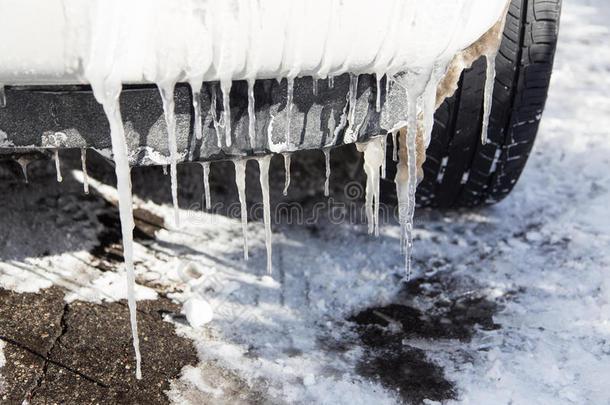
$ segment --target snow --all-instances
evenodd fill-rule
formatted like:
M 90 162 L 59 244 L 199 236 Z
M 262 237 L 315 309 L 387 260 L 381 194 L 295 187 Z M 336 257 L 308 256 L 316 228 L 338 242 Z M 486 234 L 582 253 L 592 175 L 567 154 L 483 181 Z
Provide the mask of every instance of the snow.
M 71 302 L 75 300 L 82 300 L 99 303 L 103 301 L 118 301 L 122 299 L 128 299 L 129 295 L 127 285 L 125 282 L 125 277 L 119 273 L 103 273 L 98 277 L 75 289 L 71 292 L 65 295 L 65 302 Z M 136 284 L 135 289 L 135 296 L 136 300 L 156 299 L 158 295 L 156 291 L 148 287 Z M 57 260 L 61 263 L 61 259 Z
M 213 311 L 209 304 L 203 299 L 196 297 L 191 297 L 185 302 L 183 306 L 186 317 L 190 325 L 194 328 L 199 328 L 208 323 L 213 319 Z
M 610 218 L 607 207 L 610 196 L 610 137 L 610 104 L 605 89 L 609 87 L 610 47 L 610 5 L 603 1 L 575 0 L 564 4 L 560 43 L 550 96 L 530 162 L 513 193 L 498 205 L 476 210 L 452 212 L 417 211 L 415 215 L 413 276 L 417 280 L 435 276 L 460 282 L 448 285 L 446 294 L 475 291 L 503 306 L 493 317 L 501 329 L 476 332 L 470 341 L 416 339 L 407 342 L 424 350 L 428 359 L 441 366 L 447 378 L 455 383 L 460 398 L 455 403 L 577 403 L 606 404 L 609 396 L 610 364 Z M 354 372 L 364 349 L 354 341 L 353 325 L 344 319 L 368 307 L 392 303 L 400 287 L 403 263 L 396 241 L 400 236 L 400 226 L 381 222 L 379 239 L 368 238 L 364 225 L 320 223 L 317 236 L 299 224 L 274 228 L 274 274 L 265 276 L 267 227 L 256 221 L 249 226 L 250 261 L 243 263 L 239 221 L 211 213 L 179 210 L 186 219 L 181 230 L 160 230 L 152 247 L 134 243 L 138 280 L 154 279 L 174 292 L 171 297 L 184 304 L 196 298 L 210 306 L 197 314 L 214 316 L 192 321 L 197 327 L 175 323 L 178 331 L 194 340 L 201 362 L 197 367 L 185 367 L 181 381 L 202 391 L 222 397 L 223 386 L 212 386 L 205 378 L 205 360 L 215 359 L 254 385 L 259 377 L 269 383 L 269 395 L 286 402 L 354 404 L 365 403 L 395 404 L 401 401 L 395 392 Z M 58 255 L 3 260 L 0 264 L 0 286 L 18 291 L 35 291 L 57 283 L 70 291 L 66 298 L 96 300 L 126 298 L 120 273 L 101 273 L 86 266 L 87 248 L 80 245 L 93 237 L 76 220 L 70 231 L 80 236 L 69 243 L 80 248 Z M 0 205 L 2 228 L 8 232 L 0 237 L 0 257 L 10 258 L 15 250 L 28 244 L 11 229 L 26 229 L 27 213 L 11 210 Z M 136 199 L 134 204 L 164 217 L 171 224 L 174 210 L 170 207 Z M 155 298 L 155 288 L 136 286 L 136 298 Z M 41 245 L 59 242 L 57 237 L 48 242 L 43 234 L 28 235 Z M 90 187 L 106 192 L 105 187 L 90 179 Z M 332 350 L 332 343 L 345 344 L 345 351 Z M 7 195 L 7 203 L 20 196 Z

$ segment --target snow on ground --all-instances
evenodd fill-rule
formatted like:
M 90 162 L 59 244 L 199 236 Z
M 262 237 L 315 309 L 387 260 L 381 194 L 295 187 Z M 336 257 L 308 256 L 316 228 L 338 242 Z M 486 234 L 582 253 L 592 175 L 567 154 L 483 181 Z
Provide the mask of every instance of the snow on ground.
M 433 375 L 454 384 L 435 398 L 464 403 L 577 403 L 606 404 L 610 395 L 610 279 L 610 136 L 610 99 L 606 93 L 610 85 L 610 4 L 603 1 L 572 0 L 564 4 L 560 41 L 551 91 L 538 139 L 528 166 L 511 196 L 493 207 L 463 212 L 418 211 L 414 259 L 418 277 L 410 287 L 401 284 L 402 259 L 398 251 L 399 228 L 395 223 L 385 224 L 378 239 L 367 236 L 365 226 L 337 220 L 346 206 L 335 205 L 329 215 L 328 205 L 310 206 L 303 212 L 319 214 L 318 224 L 281 225 L 274 228 L 273 275 L 265 273 L 264 229 L 260 221 L 249 224 L 250 261 L 243 262 L 240 222 L 225 216 L 182 210 L 184 226 L 180 230 L 161 229 L 154 240 L 136 245 L 136 272 L 142 298 L 154 298 L 157 291 L 188 305 L 187 318 L 199 327 L 192 327 L 177 314 L 167 316 L 180 333 L 194 340 L 202 365 L 184 367 L 182 379 L 173 382 L 168 397 L 177 403 L 192 401 L 200 393 L 220 399 L 226 386 L 206 379 L 205 362 L 216 361 L 254 386 L 264 386 L 268 397 L 278 402 L 391 404 L 433 395 L 405 393 L 415 387 L 393 375 L 369 378 L 376 364 L 395 365 L 367 337 L 356 316 L 369 308 L 387 324 L 376 336 L 389 340 L 402 328 L 405 337 L 387 347 L 402 353 L 394 359 L 404 363 L 405 353 L 416 354 Z M 13 245 L 4 248 L 0 269 L 0 286 L 20 291 L 31 291 L 58 283 L 71 291 L 65 299 L 112 300 L 123 297 L 116 273 L 102 272 L 86 264 L 91 247 L 101 224 L 77 213 L 100 209 L 99 203 L 89 199 L 80 210 L 69 207 L 75 203 L 68 194 L 60 207 L 49 207 L 34 218 L 25 218 L 26 212 L 2 213 L 3 225 L 29 223 L 45 226 L 39 244 L 63 244 L 54 255 L 41 258 L 27 257 L 33 241 L 16 230 L 4 237 Z M 446 301 L 457 311 L 462 303 L 482 303 L 490 322 L 471 322 L 472 330 L 452 336 L 441 325 L 457 326 L 448 316 L 426 318 L 426 310 L 435 311 Z M 424 321 L 441 329 L 436 335 L 387 315 L 389 305 L 399 303 L 403 311 L 421 311 Z M 139 199 L 136 205 L 173 223 L 171 207 Z M 44 198 L 31 188 L 22 198 L 24 204 Z M 105 194 L 111 193 L 101 185 L 92 185 Z M 88 223 L 86 230 L 73 223 Z M 70 242 L 81 250 L 70 249 Z

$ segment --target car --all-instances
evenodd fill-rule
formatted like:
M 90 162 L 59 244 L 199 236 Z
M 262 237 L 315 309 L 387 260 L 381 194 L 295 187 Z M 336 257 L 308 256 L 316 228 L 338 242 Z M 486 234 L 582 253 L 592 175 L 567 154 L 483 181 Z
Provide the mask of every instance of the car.
M 386 166 L 386 178 L 396 183 L 404 248 L 409 251 L 416 185 L 418 205 L 446 208 L 494 203 L 508 195 L 521 174 L 534 141 L 548 91 L 557 39 L 561 0 L 469 0 L 428 2 L 384 0 L 375 5 L 363 0 L 189 2 L 153 1 L 0 0 L 5 41 L 0 44 L 0 156 L 26 163 L 29 158 L 52 155 L 59 164 L 58 152 L 65 148 L 93 149 L 115 162 L 136 351 L 134 280 L 131 252 L 132 216 L 129 165 L 170 165 L 174 206 L 178 206 L 176 166 L 179 162 L 256 159 L 264 173 L 272 154 L 284 155 L 307 149 L 325 149 L 355 142 L 364 153 L 371 189 L 379 189 L 379 167 Z

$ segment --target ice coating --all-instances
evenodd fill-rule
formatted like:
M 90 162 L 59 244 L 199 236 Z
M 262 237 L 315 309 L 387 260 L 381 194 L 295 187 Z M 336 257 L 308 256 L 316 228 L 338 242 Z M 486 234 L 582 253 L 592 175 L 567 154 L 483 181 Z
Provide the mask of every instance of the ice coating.
M 424 93 L 422 96 L 421 114 L 423 114 L 421 122 L 422 128 L 422 132 L 425 148 L 427 148 L 431 140 L 431 135 L 434 123 L 434 114 L 437 101 L 437 89 L 440 83 L 448 69 L 451 62 L 451 57 L 447 57 L 438 61 L 433 65 L 429 75 L 429 79 L 424 89 Z
M 89 190 L 88 177 L 86 159 L 86 149 L 82 147 L 81 152 L 81 163 L 83 175 L 83 190 L 85 194 L 89 194 Z
M 325 148 L 327 149 L 323 149 L 323 151 L 325 159 L 325 177 L 324 190 L 324 194 L 327 198 L 329 195 L 329 185 L 331 172 L 330 157 L 330 148 Z
M 248 261 L 248 249 L 247 226 L 248 216 L 245 190 L 246 186 L 245 180 L 247 159 L 235 159 L 233 162 L 235 170 L 235 179 L 240 203 L 241 213 L 241 219 L 243 238 L 244 259 Z
M 324 78 L 348 72 L 357 73 L 393 74 L 411 68 L 429 66 L 443 54 L 454 54 L 472 44 L 500 18 L 507 0 L 440 0 L 432 2 L 413 0 L 380 0 L 375 3 L 376 18 L 371 18 L 371 3 L 366 0 L 310 0 L 210 1 L 130 0 L 48 0 L 44 2 L 29 1 L 11 2 L 11 7 L 3 7 L 3 35 L 7 38 L 20 38 L 20 41 L 1 41 L 0 52 L 4 56 L 0 79 L 1 84 L 65 84 L 90 82 L 90 78 L 79 66 L 86 66 L 97 35 L 96 29 L 103 24 L 114 27 L 120 51 L 114 52 L 112 60 L 100 61 L 107 74 L 112 65 L 122 67 L 116 74 L 118 81 L 125 83 L 158 82 L 160 76 L 173 76 L 180 81 L 220 81 L 223 93 L 228 97 L 231 80 L 262 79 L 309 76 Z M 25 20 L 30 21 L 26 27 L 19 23 Z M 223 107 L 227 115 L 231 110 Z
M 215 129 L 217 140 L 217 145 L 220 149 L 222 147 L 222 143 L 221 130 L 222 127 L 217 114 L 217 98 L 216 91 L 214 90 L 211 97 L 211 112 L 213 123 Z
M 60 160 L 59 153 L 59 149 L 55 149 L 54 152 L 54 159 L 56 171 L 56 178 L 57 182 L 61 182 L 63 181 L 63 177 L 62 177 Z
M 387 98 L 385 102 L 386 106 L 387 105 L 385 109 L 384 110 L 384 117 L 386 121 L 390 119 L 389 115 L 391 110 L 391 99 Z M 387 75 L 386 74 L 385 91 L 385 95 L 390 94 L 391 82 L 391 77 Z M 392 132 L 394 132 L 394 129 L 392 129 Z
M 375 102 L 377 112 L 380 112 L 381 108 L 381 87 L 380 82 L 381 78 L 380 76 L 376 74 L 376 104 Z
M 194 127 L 193 131 L 197 139 L 202 139 L 202 119 L 200 98 L 201 96 L 200 92 L 202 83 L 190 83 L 192 94 L 192 102 L 194 114 Z
M 285 174 L 285 182 L 283 190 L 283 195 L 286 196 L 288 192 L 288 189 L 290 185 L 291 177 L 290 173 L 291 167 L 291 155 L 288 153 L 283 153 Z
M 255 131 L 256 125 L 255 106 L 254 87 L 255 79 L 248 79 L 248 108 L 249 128 L 248 132 L 251 146 L 255 144 Z
M 345 133 L 344 143 L 352 143 L 356 140 L 357 132 L 354 130 L 355 120 L 356 103 L 358 83 L 358 76 L 352 73 L 350 76 L 349 90 L 348 97 L 348 102 L 349 108 L 347 118 L 349 125 Z
M 205 200 L 205 204 L 204 208 L 209 210 L 211 207 L 211 198 L 209 180 L 210 167 L 210 163 L 208 162 L 203 162 L 201 163 L 202 167 L 203 181 Z
M 286 103 L 288 111 L 288 115 L 286 127 L 286 146 L 290 148 L 291 134 L 291 128 L 293 109 L 293 102 L 294 82 L 294 78 L 288 78 L 287 83 L 287 101 Z
M 356 143 L 358 151 L 363 152 L 364 156 L 363 168 L 367 176 L 365 200 L 365 206 L 368 225 L 368 230 L 369 234 L 374 232 L 375 236 L 379 236 L 379 198 L 380 170 L 385 159 L 384 142 L 385 136 L 378 136 L 365 143 Z
M 261 189 L 263 202 L 265 234 L 267 257 L 267 271 L 270 275 L 272 271 L 272 242 L 270 205 L 269 186 L 269 170 L 271 155 L 258 158 L 255 158 L 259 166 L 259 178 Z
M 225 143 L 229 148 L 232 144 L 231 131 L 232 131 L 231 122 L 230 96 L 232 84 L 232 80 L 221 80 L 221 89 L 223 101 L 223 123 L 225 131 Z

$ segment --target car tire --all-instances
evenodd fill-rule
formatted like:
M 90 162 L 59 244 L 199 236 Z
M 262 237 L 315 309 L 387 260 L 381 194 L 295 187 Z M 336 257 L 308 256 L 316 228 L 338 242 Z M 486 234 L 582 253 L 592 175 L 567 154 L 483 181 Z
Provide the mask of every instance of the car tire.
M 458 90 L 439 107 L 435 114 L 435 124 L 423 169 L 424 177 L 418 188 L 417 199 L 419 205 L 443 208 L 469 207 L 498 202 L 511 192 L 523 170 L 534 142 L 547 96 L 557 41 L 561 0 L 511 0 L 501 44 L 496 60 L 496 75 L 487 144 L 481 144 L 481 132 L 483 113 L 483 100 L 486 64 L 483 57 L 477 60 L 470 69 L 465 70 L 460 78 Z

